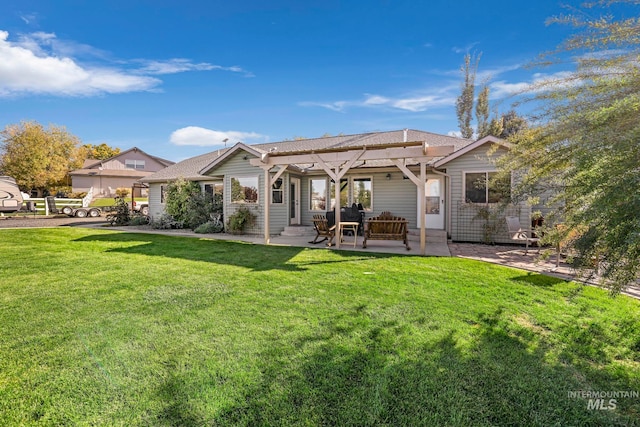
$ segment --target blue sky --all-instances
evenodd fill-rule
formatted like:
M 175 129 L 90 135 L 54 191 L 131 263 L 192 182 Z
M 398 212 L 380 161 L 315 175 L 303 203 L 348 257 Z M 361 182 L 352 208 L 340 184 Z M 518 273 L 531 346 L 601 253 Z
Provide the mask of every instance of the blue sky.
M 562 71 L 531 69 L 523 67 L 543 51 L 554 49 L 570 32 L 570 28 L 544 25 L 547 18 L 563 12 L 560 1 L 466 0 L 356 0 L 184 1 L 88 0 L 3 0 L 0 18 L 0 127 L 26 120 L 65 126 L 85 143 L 98 144 L 104 142 L 124 150 L 136 146 L 153 155 L 176 161 L 222 147 L 224 138 L 250 144 L 296 138 L 413 128 L 445 134 L 457 130 L 454 102 L 460 90 L 460 68 L 466 51 L 481 53 L 478 81 L 489 78 L 493 104 L 503 112 L 509 110 L 513 92 L 545 73 Z

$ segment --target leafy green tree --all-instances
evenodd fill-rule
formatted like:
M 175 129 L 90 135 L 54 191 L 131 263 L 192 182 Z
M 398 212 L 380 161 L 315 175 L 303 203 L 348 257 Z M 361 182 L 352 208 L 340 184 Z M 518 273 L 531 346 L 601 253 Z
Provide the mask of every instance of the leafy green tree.
M 8 125 L 0 134 L 0 169 L 3 174 L 14 177 L 21 189 L 26 191 L 37 190 L 40 196 L 49 188 L 61 185 L 69 185 L 69 171 L 81 167 L 85 159 L 86 152 L 80 148 L 80 140 L 62 127 L 51 125 L 47 128 L 34 121 L 24 121 L 18 124 Z
M 577 59 L 575 71 L 568 75 L 539 83 L 532 88 L 530 99 L 540 105 L 536 118 L 540 125 L 522 130 L 513 136 L 514 146 L 501 165 L 505 173 L 515 170 L 524 170 L 511 195 L 521 199 L 553 193 L 548 203 L 554 210 L 552 218 L 564 224 L 557 238 L 567 243 L 577 253 L 572 266 L 587 272 L 599 261 L 599 278 L 615 293 L 637 280 L 640 269 L 640 110 L 640 20 L 637 13 L 631 18 L 618 18 L 610 7 L 623 2 L 629 8 L 639 5 L 636 0 L 603 1 L 582 6 L 590 9 L 550 19 L 551 23 L 568 24 L 574 27 L 575 33 L 553 52 L 547 54 L 543 59 L 551 63 L 565 61 L 567 56 Z M 601 7 L 604 13 L 596 16 Z
M 461 85 L 461 93 L 456 100 L 456 113 L 462 137 L 467 138 L 472 138 L 475 133 L 471 124 L 473 114 L 473 110 L 475 91 L 475 80 L 480 57 L 467 53 L 464 58 L 464 62 L 461 71 L 463 74 L 463 81 Z
M 99 160 L 105 160 L 113 157 L 117 155 L 121 152 L 120 148 L 115 147 L 111 147 L 105 143 L 102 143 L 97 145 L 87 144 L 82 145 L 87 151 L 87 158 Z

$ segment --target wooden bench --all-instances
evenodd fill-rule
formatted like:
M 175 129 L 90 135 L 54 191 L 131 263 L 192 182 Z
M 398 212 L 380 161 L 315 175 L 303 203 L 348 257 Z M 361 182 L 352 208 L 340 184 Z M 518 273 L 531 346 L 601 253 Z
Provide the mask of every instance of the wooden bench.
M 407 234 L 408 232 L 408 222 L 405 218 L 392 216 L 391 212 L 383 212 L 380 216 L 371 218 L 365 221 L 364 231 L 363 248 L 367 248 L 367 240 L 396 240 L 403 241 L 407 250 L 410 250 Z

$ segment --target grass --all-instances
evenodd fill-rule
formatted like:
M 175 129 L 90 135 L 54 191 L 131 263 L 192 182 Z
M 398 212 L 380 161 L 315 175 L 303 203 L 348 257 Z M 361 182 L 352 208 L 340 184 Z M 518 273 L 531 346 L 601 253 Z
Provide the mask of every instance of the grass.
M 104 207 L 111 206 L 115 205 L 115 201 L 113 197 L 108 197 L 104 198 L 97 198 L 93 199 L 90 205 L 92 207 Z M 147 202 L 147 198 L 135 197 L 136 203 Z M 131 196 L 125 198 L 126 203 L 131 203 Z
M 107 425 L 111 426 L 282 425 L 639 425 L 640 400 L 618 397 L 615 410 L 588 410 L 588 399 L 569 397 L 571 391 L 640 391 L 640 303 L 624 296 L 613 299 L 601 290 L 526 272 L 463 259 L 381 255 L 286 247 L 269 247 L 236 242 L 83 229 L 49 229 L 0 230 L 0 425 Z

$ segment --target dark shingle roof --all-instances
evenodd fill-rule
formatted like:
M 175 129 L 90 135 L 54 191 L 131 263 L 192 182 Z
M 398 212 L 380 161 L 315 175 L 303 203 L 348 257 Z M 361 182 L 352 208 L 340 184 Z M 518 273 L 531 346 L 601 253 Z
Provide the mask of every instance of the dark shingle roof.
M 275 149 L 278 154 L 293 152 L 309 152 L 321 150 L 342 149 L 381 146 L 409 141 L 425 141 L 430 146 L 454 146 L 454 152 L 473 142 L 472 140 L 465 139 L 423 131 L 407 129 L 405 138 L 405 130 L 401 130 L 382 132 L 375 132 L 352 135 L 343 135 L 328 137 L 306 139 L 250 145 L 251 148 L 259 152 L 265 153 Z M 161 182 L 176 179 L 180 177 L 192 180 L 200 180 L 208 178 L 201 174 L 202 170 L 213 163 L 228 150 L 233 148 L 218 150 L 198 156 L 184 160 L 143 179 L 144 182 Z M 375 166 L 383 166 L 382 162 Z M 375 164 L 368 162 L 371 167 Z

